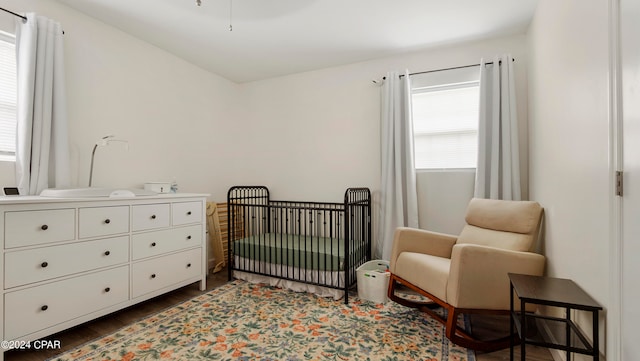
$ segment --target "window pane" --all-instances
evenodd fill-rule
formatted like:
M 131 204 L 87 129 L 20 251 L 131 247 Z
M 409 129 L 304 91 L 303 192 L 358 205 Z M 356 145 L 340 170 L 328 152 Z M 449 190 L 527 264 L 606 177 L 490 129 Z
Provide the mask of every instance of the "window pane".
M 475 168 L 477 161 L 477 132 L 459 132 L 461 133 L 437 134 L 423 135 L 415 137 L 415 163 L 417 169 L 435 169 L 458 168 Z
M 16 59 L 14 38 L 2 32 L 0 35 L 0 161 L 15 161 L 16 122 L 17 75 L 16 74 Z
M 440 87 L 433 87 L 426 90 L 417 88 L 412 95 L 412 107 L 414 127 L 415 155 L 415 168 L 420 169 L 475 168 L 477 163 L 477 143 L 479 104 L 479 87 L 477 82 L 458 85 L 444 85 Z

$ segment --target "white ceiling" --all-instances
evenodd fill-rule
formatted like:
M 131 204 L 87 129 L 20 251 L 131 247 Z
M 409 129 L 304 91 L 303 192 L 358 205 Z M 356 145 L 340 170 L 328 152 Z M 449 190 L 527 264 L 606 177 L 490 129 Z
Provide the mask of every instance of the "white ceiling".
M 192 63 L 235 82 L 240 83 L 389 56 L 400 53 L 464 41 L 521 33 L 525 31 L 534 13 L 538 0 L 204 0 L 199 8 L 194 0 L 57 0 L 67 5 L 181 57 Z M 229 31 L 230 19 L 234 31 Z M 230 3 L 233 11 L 230 17 Z

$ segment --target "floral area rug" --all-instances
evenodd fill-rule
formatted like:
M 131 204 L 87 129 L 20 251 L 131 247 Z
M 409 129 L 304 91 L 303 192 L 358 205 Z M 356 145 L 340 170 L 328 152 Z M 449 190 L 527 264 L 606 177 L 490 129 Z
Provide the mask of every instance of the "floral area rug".
M 344 302 L 319 297 L 306 293 L 298 293 L 268 286 L 251 284 L 241 280 L 230 283 L 126 327 L 112 334 L 55 357 L 53 360 L 114 361 L 171 359 L 176 360 L 276 360 L 291 361 L 314 360 L 441 360 L 476 361 L 473 351 L 456 346 L 444 336 L 441 324 L 415 310 L 390 302 L 379 304 L 360 300 L 354 296 L 346 306 Z

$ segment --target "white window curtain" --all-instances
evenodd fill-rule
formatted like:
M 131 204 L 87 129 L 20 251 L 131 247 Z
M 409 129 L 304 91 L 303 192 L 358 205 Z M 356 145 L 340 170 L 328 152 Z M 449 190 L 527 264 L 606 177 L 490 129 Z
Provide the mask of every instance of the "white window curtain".
M 16 175 L 18 187 L 21 195 L 30 195 L 39 194 L 43 189 L 57 187 L 68 187 L 70 182 L 69 155 L 63 49 L 63 34 L 61 25 L 54 21 L 28 12 L 26 23 L 18 18 L 16 33 L 17 70 L 18 76 L 16 163 Z
M 513 58 L 509 55 L 502 55 L 494 58 L 492 64 L 488 64 L 482 59 L 480 69 L 480 107 L 478 145 L 478 159 L 475 189 L 475 197 L 482 198 L 512 200 L 521 200 L 518 129 L 513 64 Z
M 381 183 L 380 216 L 379 220 L 378 239 L 375 246 L 374 255 L 385 260 L 390 259 L 393 237 L 396 228 L 402 226 L 418 228 L 418 213 L 413 141 L 413 128 L 411 114 L 411 90 L 409 72 L 405 71 L 404 77 L 400 77 L 398 72 L 388 72 L 382 87 L 381 128 L 381 164 L 382 168 Z

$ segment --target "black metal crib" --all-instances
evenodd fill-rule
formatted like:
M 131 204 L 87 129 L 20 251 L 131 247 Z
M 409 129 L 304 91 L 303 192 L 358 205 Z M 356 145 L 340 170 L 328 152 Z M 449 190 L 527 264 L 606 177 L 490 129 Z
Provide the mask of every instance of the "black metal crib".
M 235 186 L 229 189 L 227 202 L 229 222 L 228 243 L 228 261 L 229 281 L 233 278 L 233 271 L 240 271 L 336 289 L 344 290 L 344 301 L 348 304 L 348 291 L 356 282 L 356 269 L 371 259 L 371 191 L 367 188 L 350 188 L 345 191 L 343 203 L 283 201 L 270 200 L 269 189 L 263 186 Z

